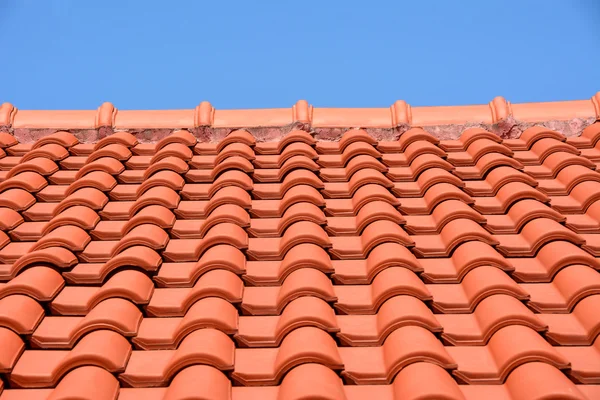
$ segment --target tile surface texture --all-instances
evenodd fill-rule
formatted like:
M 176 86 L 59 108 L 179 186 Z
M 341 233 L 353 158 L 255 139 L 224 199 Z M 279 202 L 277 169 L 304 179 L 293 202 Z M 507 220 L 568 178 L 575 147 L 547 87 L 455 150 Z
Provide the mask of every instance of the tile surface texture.
M 302 100 L 289 110 L 215 110 L 207 102 L 190 111 L 119 111 L 107 102 L 97 111 L 21 111 L 6 103 L 0 107 L 0 400 L 85 399 L 109 400 L 158 399 L 270 400 L 299 399 L 366 400 L 446 399 L 451 400 L 600 399 L 600 121 L 599 94 L 586 101 L 512 105 L 499 97 L 486 106 L 413 108 L 399 101 L 389 109 L 314 109 Z

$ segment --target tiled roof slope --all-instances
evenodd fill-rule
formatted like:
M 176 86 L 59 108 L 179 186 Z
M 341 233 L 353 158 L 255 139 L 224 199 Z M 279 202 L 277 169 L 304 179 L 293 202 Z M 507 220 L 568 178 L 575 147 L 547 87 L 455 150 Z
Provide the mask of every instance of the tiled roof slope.
M 269 110 L 217 112 L 204 103 L 194 111 L 142 112 L 117 110 L 106 104 L 97 111 L 19 111 L 7 103 L 0 108 L 0 289 L 0 400 L 84 399 L 363 400 L 447 399 L 451 400 L 600 399 L 600 217 L 600 111 L 596 95 L 591 101 L 514 105 L 497 98 L 490 105 L 427 111 L 397 103 L 387 111 L 390 122 L 384 127 L 382 110 L 324 111 L 300 102 L 285 116 Z

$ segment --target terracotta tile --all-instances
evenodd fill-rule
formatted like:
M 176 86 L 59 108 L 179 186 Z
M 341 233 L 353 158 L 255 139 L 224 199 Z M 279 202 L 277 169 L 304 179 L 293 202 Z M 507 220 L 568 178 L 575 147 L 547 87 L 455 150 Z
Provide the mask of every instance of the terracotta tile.
M 284 374 L 297 365 L 313 362 L 322 364 L 337 371 L 345 367 L 334 339 L 322 330 L 314 327 L 302 327 L 294 330 L 287 335 L 278 348 L 242 349 L 235 349 L 235 367 L 231 377 L 236 381 L 246 386 L 254 386 L 273 385 L 278 383 Z
M 447 223 L 441 231 L 439 235 L 415 235 L 410 237 L 414 242 L 414 251 L 418 256 L 426 258 L 437 257 L 448 257 L 456 247 L 462 243 L 470 241 L 480 241 L 495 247 L 500 242 L 477 223 L 470 219 L 456 219 Z
M 70 133 L 66 131 L 58 131 L 48 135 L 38 140 L 33 144 L 32 149 L 36 149 L 41 147 L 50 143 L 59 145 L 63 147 L 68 148 L 73 146 L 79 143 L 78 139 Z
M 363 168 L 354 173 L 347 183 L 343 182 L 325 183 L 324 188 L 322 192 L 325 197 L 333 199 L 353 197 L 360 188 L 366 185 L 375 183 L 389 189 L 393 188 L 393 183 L 380 172 L 372 168 Z
M 317 297 L 309 296 L 303 296 L 291 301 L 279 316 L 241 316 L 239 320 L 239 328 L 234 337 L 241 347 L 275 347 L 279 346 L 286 336 L 295 329 L 307 326 L 312 326 L 331 333 L 339 332 L 334 311 L 325 301 Z
M 100 158 L 105 157 L 111 157 L 117 160 L 122 161 L 126 161 L 133 155 L 129 149 L 126 145 L 118 143 L 113 143 L 105 146 L 92 152 L 88 157 L 86 161 L 88 164 Z
M 244 215 L 246 221 L 240 221 L 242 226 L 248 225 L 247 230 L 250 236 L 261 238 L 278 237 L 282 236 L 289 227 L 298 222 L 305 221 L 311 222 L 318 225 L 326 225 L 327 221 L 323 211 L 315 205 L 311 203 L 296 203 L 289 207 L 284 213 L 281 218 L 276 218 L 250 219 L 247 213 L 239 207 L 236 208 L 241 211 L 240 216 Z
M 221 223 L 229 223 L 237 225 L 243 228 L 248 228 L 251 223 L 250 217 L 247 211 L 237 205 L 231 204 L 225 204 L 215 208 L 206 219 L 193 219 L 177 220 L 172 227 L 171 234 L 174 238 L 185 239 L 200 239 L 204 237 L 210 229 Z
M 351 181 L 353 176 L 359 171 L 367 168 L 385 174 L 389 169 L 377 159 L 370 155 L 357 155 L 349 160 L 342 168 L 321 168 L 319 172 L 319 177 L 323 179 L 324 182 L 346 182 Z M 312 171 L 319 170 L 315 163 L 316 168 L 311 168 Z
M 288 251 L 295 246 L 302 243 L 311 243 L 326 249 L 332 246 L 329 238 L 323 228 L 313 222 L 305 221 L 300 221 L 292 224 L 286 229 L 282 237 L 268 238 L 250 238 L 248 241 L 248 247 L 247 254 L 250 260 L 271 261 L 283 260 Z
M 157 271 L 162 263 L 162 258 L 157 252 L 146 246 L 133 246 L 127 248 L 117 255 L 110 258 L 109 262 L 93 264 L 86 264 L 82 263 L 75 265 L 71 271 L 64 272 L 63 275 L 68 282 L 78 284 L 99 284 L 103 282 L 110 273 L 122 267 L 128 266 L 150 272 Z
M 175 317 L 184 316 L 188 309 L 198 300 L 208 297 L 220 297 L 232 303 L 238 303 L 242 301 L 242 294 L 244 289 L 242 280 L 236 275 L 230 271 L 219 269 L 206 272 L 196 282 L 193 287 L 187 288 L 159 288 L 155 289 L 146 310 L 149 315 L 160 317 Z
M 70 370 L 80 366 L 91 365 L 101 367 L 112 373 L 119 372 L 124 370 L 131 352 L 131 346 L 124 337 L 115 332 L 106 330 L 90 332 L 76 344 L 71 351 L 59 350 L 26 350 L 17 362 L 10 376 L 11 384 L 17 387 L 51 387 L 57 384 L 64 374 Z
M 251 207 L 252 201 L 248 192 L 241 188 L 236 186 L 229 186 L 218 190 L 210 200 L 206 201 L 181 201 L 173 212 L 180 218 L 186 219 L 205 218 L 211 214 L 213 210 L 222 205 L 227 204 L 234 204 L 248 210 Z
M 446 347 L 446 350 L 459 366 L 453 373 L 459 381 L 471 384 L 499 384 L 504 382 L 513 369 L 528 362 L 539 361 L 547 363 L 559 369 L 568 369 L 570 365 L 569 360 L 562 355 L 531 328 L 519 325 L 510 325 L 499 330 L 490 338 L 486 346 L 466 346 Z
M 30 335 L 44 317 L 44 311 L 41 305 L 34 299 L 25 295 L 15 294 L 4 297 L 0 299 L 0 326 L 10 329 L 20 335 Z
M 26 254 L 30 252 L 32 247 L 36 244 L 33 241 L 25 242 L 16 241 L 8 242 L 6 237 L 4 233 L 0 236 L 2 236 L 4 240 L 3 246 L 0 251 L 0 262 L 7 264 L 13 263 L 17 261 Z M 13 235 L 14 230 L 9 237 L 13 240 L 20 240 Z M 33 222 L 29 224 L 37 224 Z
M 548 203 L 550 199 L 545 194 L 530 186 L 521 182 L 510 182 L 501 187 L 494 197 L 475 197 L 473 208 L 483 214 L 504 214 L 507 212 L 511 205 L 520 200 L 527 199 L 533 199 L 543 203 Z
M 74 347 L 79 340 L 91 332 L 100 331 L 113 331 L 122 337 L 134 337 L 137 333 L 143 316 L 139 309 L 132 303 L 124 299 L 118 298 L 109 298 L 99 303 L 84 316 L 46 316 L 35 330 L 31 338 L 32 345 L 37 348 L 48 349 L 69 349 Z
M 132 153 L 136 155 L 149 156 L 153 156 L 156 152 L 156 143 L 154 142 L 149 142 L 145 143 L 139 143 L 135 145 L 135 146 L 131 148 Z
M 361 314 L 376 314 L 380 306 L 387 300 L 394 296 L 401 295 L 408 295 L 413 296 L 423 301 L 429 301 L 433 299 L 425 285 L 418 277 L 415 273 L 405 268 L 397 267 L 390 267 L 377 274 L 370 285 L 342 285 L 334 286 L 334 292 L 337 299 L 335 303 L 335 308 L 340 312 L 344 314 L 360 315 Z
M 565 372 L 575 382 L 587 385 L 596 385 L 600 384 L 600 340 L 597 336 L 594 342 L 591 346 L 566 346 L 556 347 L 557 352 L 567 359 L 571 364 L 571 368 Z
M 513 203 L 505 214 L 499 215 L 485 215 L 487 222 L 484 226 L 487 230 L 494 234 L 518 234 L 526 224 L 536 218 L 544 218 L 551 219 L 559 223 L 565 223 L 566 217 L 537 200 L 531 199 L 524 199 Z
M 561 170 L 571 165 L 580 165 L 592 169 L 596 169 L 596 165 L 591 161 L 583 157 L 575 155 L 571 153 L 561 152 L 556 152 L 547 157 L 542 165 L 525 166 L 524 172 L 537 179 L 554 179 Z
M 5 175 L 13 168 L 19 164 L 21 163 L 21 157 L 8 155 L 1 158 L 0 159 L 0 170 L 5 171 Z M 8 149 L 7 148 L 8 154 L 10 154 L 10 150 Z
M 384 242 L 374 247 L 369 253 L 366 259 L 348 260 L 335 260 L 331 261 L 335 272 L 331 277 L 337 282 L 345 284 L 367 284 L 371 283 L 377 274 L 391 267 L 403 267 L 415 273 L 423 272 L 423 268 L 419 262 L 424 260 L 417 260 L 413 253 L 402 244 L 393 242 Z
M 317 297 L 327 302 L 333 302 L 338 299 L 331 281 L 322 272 L 312 268 L 303 268 L 293 271 L 288 275 L 280 286 L 250 287 L 244 287 L 241 308 L 245 315 L 279 315 L 290 302 L 302 296 L 312 296 Z
M 551 283 L 546 283 L 520 284 L 520 287 L 529 293 L 531 297 L 527 304 L 531 308 L 536 311 L 542 313 L 569 313 L 577 303 L 582 299 L 588 296 L 596 294 L 600 294 L 600 273 L 592 268 L 582 265 L 571 265 L 560 270 L 556 275 Z
M 600 202 L 595 200 L 587 209 L 584 214 L 572 214 L 566 215 L 566 221 L 565 226 L 577 233 L 594 233 L 600 231 Z
M 150 160 L 152 160 L 152 156 L 140 155 L 132 155 L 125 163 L 125 167 L 130 168 L 122 172 L 121 175 L 129 173 L 138 172 L 143 172 L 147 168 L 151 168 Z M 187 165 L 186 162 L 176 157 L 167 157 L 152 165 L 160 164 L 161 163 L 168 159 L 176 159 Z M 135 147 L 131 151 L 135 153 Z
M 65 248 L 61 247 L 50 247 L 40 250 L 32 251 L 22 256 L 11 265 L 0 265 L 0 280 L 4 281 L 12 279 L 22 270 L 31 265 L 34 265 L 40 263 L 49 264 L 59 269 L 65 269 L 71 267 L 77 263 L 77 258 L 72 252 Z
M 332 246 L 329 252 L 337 259 L 365 259 L 373 249 L 378 245 L 382 243 L 389 242 L 397 243 L 409 247 L 414 247 L 414 240 L 397 224 L 388 220 L 378 220 L 367 225 L 360 236 L 334 237 L 329 238 Z
M 119 400 L 131 400 L 143 398 L 150 400 L 168 399 L 199 398 L 214 400 L 227 400 L 231 399 L 231 383 L 225 374 L 212 366 L 204 365 L 193 365 L 179 371 L 174 377 L 168 387 L 160 388 L 122 388 L 119 392 Z
M 84 206 L 96 211 L 101 210 L 108 202 L 107 196 L 101 191 L 95 188 L 85 187 L 76 191 L 62 200 L 58 206 L 53 209 L 53 216 L 57 215 L 70 207 L 77 206 Z
M 178 318 L 144 318 L 139 328 L 139 332 L 132 342 L 140 348 L 146 350 L 176 349 L 182 340 L 190 333 L 198 329 L 211 328 L 220 330 L 229 335 L 238 332 L 238 314 L 234 306 L 226 300 L 216 297 L 207 297 L 197 301 L 189 308 L 184 317 Z
M 505 294 L 514 297 L 519 300 L 529 300 L 529 294 L 509 277 L 506 273 L 499 269 L 488 265 L 485 265 L 474 269 L 467 273 L 460 284 L 428 284 L 427 288 L 433 297 L 432 307 L 437 311 L 445 314 L 452 313 L 472 313 L 479 303 L 487 297 L 497 294 Z
M 549 396 L 559 396 L 567 399 L 582 400 L 587 398 L 582 394 L 584 387 L 579 385 L 575 386 L 563 373 L 556 368 L 544 362 L 530 362 L 521 365 L 513 370 L 513 372 L 507 378 L 505 386 L 510 393 L 512 398 L 520 399 L 533 398 L 543 398 Z M 586 397 L 591 399 L 592 397 Z
M 380 305 L 376 313 L 369 315 L 338 315 L 336 318 L 339 329 L 337 336 L 343 345 L 352 347 L 375 346 L 380 346 L 385 342 L 386 338 L 396 330 L 406 326 L 418 326 L 435 333 L 442 332 L 442 327 L 431 311 L 423 301 L 412 295 L 394 295 Z
M 334 142 L 318 141 L 316 144 L 316 149 L 319 154 L 340 154 L 351 144 L 357 142 L 364 142 L 373 146 L 378 143 L 365 131 L 361 129 L 350 129 L 344 133 L 338 142 Z
M 65 185 L 50 185 L 52 186 L 47 186 L 43 189 L 36 193 L 36 198 L 38 202 L 47 202 L 54 203 L 62 201 L 66 197 L 69 186 Z
M 372 144 L 362 141 L 357 141 L 352 143 L 351 143 L 345 147 L 341 154 L 319 154 L 317 161 L 319 165 L 325 169 L 330 168 L 343 168 L 347 167 L 348 163 L 358 156 L 369 156 L 376 160 L 382 159 L 382 154 L 374 148 Z M 366 161 L 368 159 L 363 157 Z
M 459 188 L 464 188 L 465 184 L 462 180 L 451 173 L 445 170 L 438 168 L 429 168 L 420 174 L 415 182 L 396 182 L 391 190 L 394 195 L 401 198 L 404 197 L 422 197 L 430 187 L 436 184 L 443 183 L 447 183 L 455 186 Z
M 71 195 L 79 189 L 89 187 L 97 189 L 103 192 L 108 192 L 112 190 L 117 186 L 117 182 L 112 176 L 107 173 L 103 171 L 93 171 L 79 178 L 69 186 L 65 194 L 67 196 Z
M 315 173 L 305 169 L 300 169 L 289 172 L 281 183 L 259 183 L 244 189 L 248 190 L 252 190 L 253 197 L 259 200 L 282 200 L 289 189 L 299 185 L 306 185 L 314 187 L 316 189 L 322 189 L 324 186 L 323 182 L 319 179 Z
M 460 178 L 465 180 L 482 179 L 491 171 L 496 168 L 504 166 L 519 170 L 523 170 L 524 168 L 523 164 L 513 158 L 497 153 L 488 153 L 480 158 L 474 166 L 464 167 L 458 167 L 452 172 Z
M 16 211 L 8 207 L 0 207 L 0 231 L 8 231 L 14 229 L 19 225 L 24 222 L 22 216 Z
M 33 205 L 37 201 L 28 191 L 18 188 L 12 188 L 14 189 L 9 189 L 0 193 L 0 207 L 6 207 L 11 209 L 15 211 L 23 211 L 27 209 Z
M 414 159 L 410 166 L 406 167 L 394 167 L 390 168 L 386 175 L 390 179 L 395 182 L 413 182 L 417 180 L 421 174 L 430 169 L 441 169 L 450 172 L 454 172 L 454 167 L 449 163 L 437 155 L 429 154 L 422 154 Z
M 218 143 L 216 150 L 218 154 L 228 145 L 232 143 L 243 143 L 252 148 L 256 145 L 256 141 L 254 137 L 248 131 L 241 129 L 230 132 L 223 140 Z
M 504 144 L 513 150 L 518 151 L 523 151 L 528 150 L 538 141 L 542 139 L 550 138 L 560 142 L 565 142 L 566 138 L 558 132 L 546 128 L 541 126 L 534 126 L 525 130 L 518 139 L 512 139 L 504 140 Z
M 51 247 L 64 247 L 73 252 L 78 252 L 83 250 L 90 243 L 91 239 L 89 235 L 82 229 L 73 225 L 64 225 L 58 227 L 47 234 L 34 245 L 31 250 L 40 250 Z
M 164 386 L 168 382 L 180 371 L 186 367 L 199 364 L 206 364 L 225 371 L 234 369 L 234 343 L 226 334 L 218 330 L 207 328 L 193 331 L 182 340 L 176 350 L 152 350 L 140 351 L 134 350 L 124 372 L 119 375 L 121 381 L 133 387 Z
M 566 346 L 570 345 L 587 346 L 592 345 L 600 330 L 600 318 L 598 317 L 597 308 L 600 303 L 600 296 L 596 294 L 584 298 L 576 304 L 570 313 L 566 314 L 559 314 L 547 313 L 539 314 L 539 318 L 550 327 L 545 335 L 547 340 L 556 345 Z
M 215 245 L 224 244 L 232 245 L 240 249 L 247 249 L 249 246 L 248 234 L 239 226 L 231 223 L 220 223 L 210 228 L 202 239 L 171 239 L 162 254 L 165 260 L 176 262 L 195 261 L 199 259 L 206 250 Z
M 132 218 L 128 221 L 102 221 L 88 229 L 93 229 L 90 233 L 91 236 L 100 240 L 119 240 L 135 228 L 145 224 L 153 224 L 164 230 L 172 228 L 175 223 L 176 219 L 175 215 L 170 210 L 163 206 L 159 205 L 151 205 L 142 209 Z
M 23 341 L 19 336 L 19 335 L 11 330 L 4 327 L 0 327 L 0 340 L 2 343 L 2 348 L 0 351 L 0 373 L 10 373 L 19 358 L 25 349 L 25 345 Z
M 148 165 L 143 172 L 142 179 L 145 180 L 154 174 L 160 171 L 170 171 L 174 172 L 178 174 L 184 174 L 189 171 L 189 165 L 183 160 L 179 158 L 175 157 L 166 157 L 156 162 L 152 163 L 148 160 Z
M 449 152 L 464 151 L 472 143 L 476 140 L 484 138 L 501 144 L 501 139 L 496 135 L 483 129 L 477 128 L 472 128 L 463 131 L 458 140 L 439 140 L 439 146 L 443 149 Z
M 188 161 L 192 158 L 193 152 L 189 147 L 184 145 L 180 143 L 170 143 L 158 150 L 152 158 L 151 163 L 157 162 L 164 158 L 169 157 L 176 157 Z
M 302 143 L 312 147 L 317 143 L 310 133 L 300 130 L 294 129 L 281 138 L 281 140 L 272 142 L 260 142 L 255 144 L 254 149 L 258 154 L 282 154 L 288 147 L 298 143 Z
M 448 161 L 455 166 L 472 166 L 476 164 L 482 156 L 491 153 L 496 153 L 503 154 L 509 157 L 513 157 L 513 151 L 502 144 L 488 138 L 483 135 L 476 135 L 480 137 L 470 142 L 466 147 L 464 152 L 450 152 L 447 157 Z
M 600 174 L 597 172 L 581 165 L 571 165 L 562 169 L 557 175 L 555 179 L 551 179 L 539 180 L 539 185 L 538 189 L 548 195 L 555 196 L 567 196 L 577 184 L 587 181 L 593 181 L 600 182 Z
M 86 175 L 91 172 L 96 171 L 101 171 L 107 173 L 111 175 L 117 175 L 123 172 L 125 168 L 122 163 L 114 158 L 110 157 L 103 157 L 89 163 L 88 163 L 77 172 L 76 177 L 78 179 Z
M 598 270 L 600 267 L 598 260 L 585 251 L 570 242 L 563 241 L 562 240 L 549 242 L 541 247 L 534 258 L 520 258 L 515 264 L 515 270 L 512 275 L 514 279 L 520 282 L 550 282 L 559 270 L 567 266 L 573 264 L 582 264 Z
M 231 143 L 224 148 L 219 154 L 213 155 L 194 155 L 188 164 L 194 168 L 201 169 L 208 169 L 213 168 L 230 157 L 240 157 L 245 159 L 254 163 L 256 162 L 256 157 L 253 149 L 247 145 L 242 143 Z M 265 166 L 261 165 L 260 168 L 267 168 L 270 166 Z
M 431 154 L 441 158 L 447 158 L 447 153 L 429 141 L 423 140 L 421 141 L 415 141 L 407 145 L 403 152 L 385 152 L 381 157 L 383 163 L 389 167 L 403 167 L 410 166 L 417 157 L 426 154 Z M 386 148 L 386 151 L 392 147 L 387 145 L 382 145 L 383 142 L 379 142 L 378 149 Z
M 252 190 L 254 185 L 249 175 L 237 170 L 229 170 L 220 175 L 213 183 L 206 184 L 198 183 L 189 183 L 184 186 L 180 193 L 182 199 L 189 200 L 209 200 L 216 195 L 219 191 L 229 186 L 237 186 L 246 191 Z M 280 185 L 275 185 L 278 189 Z M 261 184 L 265 186 L 270 184 Z
M 248 387 L 234 386 L 232 389 L 232 395 L 234 400 L 250 399 L 255 400 L 259 399 L 272 400 L 284 398 L 298 400 L 298 399 L 315 398 L 331 400 L 336 400 L 349 399 L 344 386 L 341 380 L 334 371 L 320 364 L 312 363 L 306 363 L 298 366 L 292 369 L 282 379 L 281 385 L 277 386 L 254 386 Z M 306 382 L 312 382 L 308 386 Z
M 244 255 L 240 250 L 233 246 L 227 245 L 216 245 L 205 251 L 197 262 L 171 263 L 163 263 L 154 279 L 157 284 L 162 287 L 192 287 L 200 276 L 209 271 L 217 269 L 221 269 L 230 271 L 237 275 L 245 274 L 246 259 Z
M 252 286 L 260 286 L 281 285 L 284 281 L 292 272 L 305 268 L 311 268 L 320 271 L 325 274 L 330 274 L 335 271 L 331 260 L 325 249 L 317 245 L 309 243 L 302 243 L 292 247 L 285 255 L 282 261 L 247 261 L 246 266 L 246 271 L 243 276 L 244 281 L 248 283 Z
M 446 225 L 452 221 L 460 219 L 469 219 L 477 223 L 482 224 L 487 228 L 489 226 L 486 224 L 488 216 L 484 217 L 465 203 L 458 200 L 450 199 L 440 203 L 435 207 L 430 215 L 408 215 L 403 218 L 407 221 L 404 228 L 410 235 L 426 235 L 439 234 Z
M 57 164 L 51 160 L 47 159 L 48 158 L 39 157 L 26 162 L 20 163 L 14 167 L 7 173 L 6 178 L 10 178 L 20 174 L 24 172 L 34 172 L 40 175 L 45 177 L 53 174 L 59 170 Z
M 68 185 L 72 183 L 76 180 L 76 175 L 77 171 L 59 170 L 54 173 L 47 178 L 49 182 L 55 185 Z
M 472 314 L 440 314 L 435 316 L 443 328 L 442 338 L 446 343 L 456 346 L 481 346 L 486 345 L 492 336 L 500 329 L 506 326 L 519 325 L 525 326 L 541 333 L 545 332 L 549 327 L 540 318 L 514 297 L 504 294 L 497 294 L 485 298 L 476 306 Z
M 398 210 L 388 203 L 383 201 L 374 201 L 367 204 L 360 209 L 355 217 L 329 217 L 326 221 L 326 230 L 330 235 L 337 236 L 354 236 L 361 235 L 364 230 L 369 224 L 378 220 L 387 220 L 404 226 L 405 220 Z
M 60 315 L 85 315 L 100 302 L 108 298 L 125 298 L 136 304 L 148 304 L 152 295 L 154 286 L 150 278 L 141 272 L 134 270 L 125 270 L 117 272 L 100 287 L 96 287 L 66 286 L 50 304 L 50 308 L 53 313 Z
M 249 200 L 248 202 L 251 206 L 249 211 L 252 216 L 258 218 L 281 218 L 288 208 L 299 203 L 309 203 L 319 207 L 325 206 L 325 201 L 317 189 L 311 186 L 301 184 L 290 188 L 285 194 L 281 200 Z M 250 199 L 249 194 L 245 194 Z
M 227 158 L 213 168 L 211 169 L 190 169 L 185 175 L 186 179 L 191 182 L 198 183 L 211 183 L 216 181 L 220 175 L 228 171 L 234 171 L 241 172 L 252 175 L 258 183 L 260 180 L 254 174 L 255 170 L 253 164 L 245 158 L 237 156 Z M 267 178 L 267 181 L 280 181 L 277 178 L 277 172 L 274 177 Z M 287 171 L 278 171 L 283 174 Z M 265 172 L 271 170 L 259 170 Z M 294 163 L 291 163 L 292 167 L 294 167 Z
M 69 151 L 71 155 L 80 156 L 87 156 L 91 155 L 94 151 L 95 145 L 94 143 L 79 143 L 69 148 Z
M 71 170 L 77 178 L 77 171 L 82 168 L 86 165 L 87 157 L 83 156 L 69 156 L 64 159 L 58 162 L 59 165 L 66 170 Z
M 29 296 L 39 302 L 44 302 L 52 300 L 63 288 L 64 281 L 61 275 L 53 269 L 45 266 L 34 266 L 23 271 L 7 283 L 0 283 L 0 299 L 12 295 L 24 295 Z
M 388 189 L 378 184 L 367 184 L 357 189 L 351 199 L 327 199 L 325 202 L 325 213 L 329 216 L 356 216 L 362 207 L 372 201 L 382 201 L 387 202 L 397 208 L 400 204 L 400 200 L 395 197 Z
M 600 124 L 595 123 L 590 125 L 583 129 L 580 136 L 571 138 L 571 137 L 567 138 L 566 142 L 580 149 L 587 149 L 595 147 L 598 142 L 600 135 Z
M 576 234 L 553 220 L 545 218 L 537 218 L 525 224 L 520 233 L 515 235 L 494 235 L 500 244 L 496 247 L 502 254 L 514 257 L 530 257 L 535 255 L 540 248 L 551 241 L 560 240 L 568 241 L 576 245 L 582 245 L 586 243 L 582 236 Z
M 538 187 L 539 182 L 532 177 L 516 169 L 509 166 L 500 166 L 493 169 L 487 174 L 483 180 L 471 180 L 465 181 L 463 190 L 469 195 L 478 197 L 483 196 L 495 196 L 502 187 L 508 183 L 515 182 L 521 182 L 532 187 Z
M 415 198 L 402 198 L 400 205 L 398 208 L 403 214 L 422 215 L 429 215 L 441 202 L 454 199 L 462 201 L 468 205 L 473 204 L 473 199 L 468 195 L 454 185 L 447 183 L 437 183 L 439 184 L 432 185 L 425 193 L 423 197 Z
M 600 188 L 600 182 L 592 181 L 584 181 L 574 186 L 568 196 L 552 196 L 550 199 L 550 204 L 552 208 L 564 214 L 575 214 L 585 212 L 589 206 L 599 199 L 598 191 Z
M 348 382 L 361 385 L 366 384 L 390 384 L 396 374 L 410 364 L 420 361 L 427 361 L 439 365 L 446 370 L 453 370 L 457 368 L 457 364 L 438 339 L 429 331 L 419 326 L 405 326 L 393 331 L 386 339 L 381 347 L 345 347 L 338 349 L 344 364 L 342 375 Z
M 53 161 L 60 161 L 64 159 L 69 156 L 68 151 L 62 146 L 58 144 L 54 143 L 50 143 L 39 147 L 26 152 L 23 156 L 20 161 L 23 163 L 34 159 L 40 157 L 47 158 Z
M 534 165 L 542 163 L 550 155 L 557 152 L 565 152 L 580 156 L 580 151 L 571 145 L 564 142 L 564 136 L 561 141 L 553 138 L 543 138 L 536 141 L 531 147 L 529 151 L 519 151 L 515 152 L 514 157 L 526 165 Z

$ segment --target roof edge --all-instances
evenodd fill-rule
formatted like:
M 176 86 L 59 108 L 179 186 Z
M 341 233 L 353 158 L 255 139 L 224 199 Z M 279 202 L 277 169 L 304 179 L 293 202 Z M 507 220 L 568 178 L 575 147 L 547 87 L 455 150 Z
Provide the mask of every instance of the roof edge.
M 19 132 L 39 137 L 49 130 L 88 131 L 104 132 L 100 136 L 123 130 L 138 132 L 143 131 L 164 132 L 176 129 L 188 129 L 201 139 L 209 140 L 214 136 L 223 137 L 222 132 L 243 128 L 266 140 L 276 139 L 292 129 L 300 129 L 314 132 L 325 139 L 335 140 L 340 130 L 361 128 L 383 137 L 394 136 L 416 126 L 423 128 L 441 139 L 453 139 L 467 127 L 483 127 L 503 137 L 518 137 L 523 130 L 532 125 L 541 124 L 570 136 L 577 135 L 586 126 L 600 119 L 600 91 L 587 100 L 528 103 L 511 103 L 502 97 L 496 97 L 486 105 L 436 106 L 413 107 L 402 99 L 387 108 L 328 108 L 314 107 L 304 100 L 300 100 L 290 108 L 221 110 L 216 109 L 206 100 L 193 109 L 169 110 L 118 110 L 113 104 L 106 102 L 96 110 L 20 110 L 8 102 L 0 105 L 0 130 L 20 136 Z

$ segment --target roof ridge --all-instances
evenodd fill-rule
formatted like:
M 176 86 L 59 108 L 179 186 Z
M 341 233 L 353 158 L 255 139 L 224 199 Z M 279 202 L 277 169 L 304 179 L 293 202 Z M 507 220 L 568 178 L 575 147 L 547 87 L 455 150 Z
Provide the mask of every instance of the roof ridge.
M 381 139 L 389 139 L 415 127 L 421 127 L 441 139 L 455 139 L 468 127 L 482 127 L 504 138 L 516 138 L 526 128 L 538 124 L 560 131 L 567 136 L 576 136 L 588 125 L 600 119 L 600 91 L 587 100 L 579 100 L 548 102 L 511 103 L 499 95 L 485 105 L 440 106 L 426 106 L 414 107 L 400 99 L 388 108 L 338 108 L 314 107 L 304 100 L 300 100 L 290 108 L 219 110 L 205 100 L 193 109 L 165 110 L 119 110 L 111 103 L 105 102 L 96 110 L 20 110 L 8 102 L 0 105 L 0 131 L 10 132 L 17 136 L 45 136 L 48 130 L 67 130 L 73 132 L 97 131 L 91 141 L 98 140 L 115 131 L 152 131 L 162 137 L 174 129 L 187 129 L 202 140 L 211 140 L 237 129 L 246 129 L 260 140 L 277 139 L 294 128 L 314 132 L 322 139 L 335 140 L 347 129 L 361 128 Z

